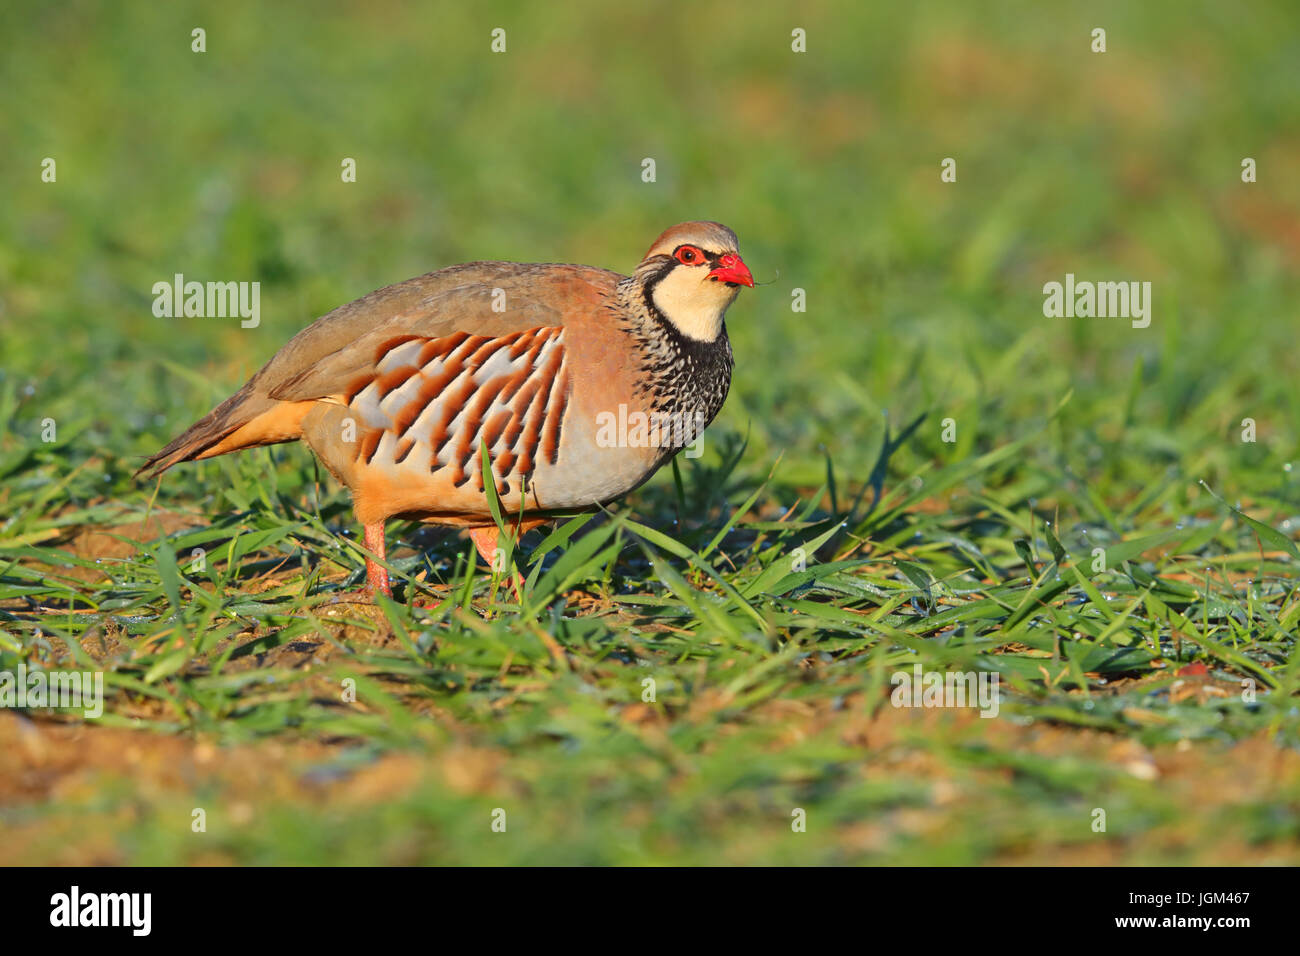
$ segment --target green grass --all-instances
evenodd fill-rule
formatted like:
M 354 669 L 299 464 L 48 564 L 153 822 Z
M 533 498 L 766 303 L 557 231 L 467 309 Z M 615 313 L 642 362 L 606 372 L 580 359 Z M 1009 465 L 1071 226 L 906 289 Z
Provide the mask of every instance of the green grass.
M 0 811 L 9 862 L 656 863 L 1297 862 L 1300 833 L 1297 524 L 1300 520 L 1300 352 L 1296 345 L 1300 20 L 1287 2 L 1064 5 L 951 3 L 892 9 L 825 3 L 794 13 L 707 3 L 619 10 L 597 3 L 410 10 L 403 6 L 7 5 L 0 13 L 0 178 L 0 671 L 35 665 L 103 669 L 110 694 L 104 717 L 81 738 L 47 714 L 0 715 Z M 529 535 L 515 557 L 529 582 L 522 603 L 471 558 L 468 541 L 405 524 L 389 527 L 393 574 L 432 605 L 329 606 L 328 596 L 360 582 L 361 557 L 347 499 L 301 447 L 284 446 L 174 469 L 156 487 L 130 478 L 144 457 L 234 389 L 302 325 L 371 289 L 456 262 L 485 258 L 581 262 L 629 271 L 659 230 L 692 217 L 733 226 L 760 287 L 744 291 L 728 318 L 738 363 L 731 394 L 697 461 L 683 458 L 609 513 Z M 928 670 L 997 672 L 1003 690 L 1000 717 L 891 707 L 890 675 L 919 663 Z M 150 287 L 180 271 L 189 278 L 260 281 L 262 321 L 154 318 Z M 1043 283 L 1078 278 L 1151 281 L 1154 321 L 1043 318 Z M 358 182 L 339 182 L 342 157 L 358 159 Z M 940 159 L 957 158 L 957 183 L 939 182 Z M 207 29 L 207 54 L 189 52 L 192 27 Z M 1089 52 L 1095 26 L 1108 29 L 1108 53 Z M 808 53 L 790 52 L 792 28 L 808 30 Z M 1240 182 L 1244 156 L 1258 160 L 1258 183 Z M 507 28 L 507 53 L 488 52 L 496 26 Z M 43 157 L 57 159 L 58 182 L 40 182 Z M 657 159 L 657 183 L 641 182 L 642 158 Z M 191 831 L 193 808 L 207 810 L 207 833 Z

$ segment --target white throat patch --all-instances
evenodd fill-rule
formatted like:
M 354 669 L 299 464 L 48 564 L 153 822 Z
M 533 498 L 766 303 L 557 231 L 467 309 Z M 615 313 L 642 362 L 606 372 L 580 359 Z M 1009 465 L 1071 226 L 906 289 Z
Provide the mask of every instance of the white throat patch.
M 723 283 L 703 279 L 703 268 L 677 267 L 654 287 L 652 294 L 655 305 L 662 314 L 687 337 L 710 343 L 717 339 L 722 329 L 725 312 L 735 298 L 738 290 Z

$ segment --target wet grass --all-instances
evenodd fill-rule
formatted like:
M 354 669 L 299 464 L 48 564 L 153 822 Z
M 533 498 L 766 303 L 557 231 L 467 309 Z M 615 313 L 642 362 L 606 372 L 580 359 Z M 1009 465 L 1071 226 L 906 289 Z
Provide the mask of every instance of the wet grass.
M 792 17 L 759 10 L 710 33 L 674 17 L 585 6 L 484 10 L 323 7 L 260 16 L 254 8 L 5 8 L 0 35 L 21 39 L 0 62 L 3 203 L 0 207 L 0 668 L 77 666 L 106 674 L 106 714 L 91 727 L 72 715 L 0 715 L 0 812 L 8 862 L 896 863 L 1296 862 L 1300 789 L 1295 532 L 1300 510 L 1295 304 L 1300 288 L 1296 20 L 1286 4 L 1252 3 L 1226 21 L 1213 4 L 1091 5 L 1049 16 L 1033 4 L 1004 3 L 977 14 L 953 3 L 902 14 L 826 4 Z M 328 602 L 361 581 L 361 555 L 347 500 L 301 448 L 286 446 L 174 469 L 157 486 L 130 479 L 141 459 L 227 394 L 310 319 L 373 288 L 451 263 L 481 258 L 579 261 L 628 271 L 665 225 L 702 216 L 731 224 L 760 283 L 728 316 L 738 364 L 732 393 L 698 460 L 682 458 L 614 510 L 527 536 L 514 559 L 529 581 L 520 603 L 458 537 L 402 524 L 389 528 L 391 567 L 403 599 L 369 608 Z M 1065 276 L 1153 282 L 1153 323 L 1043 317 L 1042 285 Z M 175 275 L 262 283 L 262 321 L 154 318 L 151 286 Z M 914 667 L 999 675 L 1000 713 L 891 707 L 891 676 Z M 1109 53 L 1089 52 L 1089 30 L 1107 26 Z M 190 53 L 192 27 L 208 29 L 208 53 Z M 488 52 L 494 26 L 507 28 L 508 52 Z M 808 30 L 808 53 L 789 52 L 794 26 Z M 1240 182 L 1243 156 L 1258 160 L 1259 182 Z M 957 183 L 939 182 L 944 156 L 958 159 Z M 58 182 L 40 182 L 42 157 L 57 159 Z M 346 156 L 358 158 L 358 182 L 339 182 Z M 641 181 L 644 157 L 657 159 L 657 182 Z

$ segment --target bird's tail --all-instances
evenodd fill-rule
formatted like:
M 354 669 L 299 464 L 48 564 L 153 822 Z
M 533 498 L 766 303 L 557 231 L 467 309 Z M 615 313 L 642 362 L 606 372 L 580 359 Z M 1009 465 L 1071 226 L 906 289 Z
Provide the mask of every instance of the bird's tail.
M 296 402 L 277 401 L 255 392 L 251 382 L 192 425 L 146 461 L 136 473 L 136 477 L 158 475 L 179 462 L 205 459 L 244 448 L 300 439 L 302 419 L 315 403 L 310 401 Z

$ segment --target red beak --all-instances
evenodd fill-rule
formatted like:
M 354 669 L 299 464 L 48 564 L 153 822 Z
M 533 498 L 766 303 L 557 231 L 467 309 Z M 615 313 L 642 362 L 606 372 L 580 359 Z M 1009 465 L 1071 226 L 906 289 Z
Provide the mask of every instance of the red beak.
M 729 283 L 753 287 L 754 281 L 751 272 L 737 254 L 726 254 L 721 257 L 719 267 L 714 269 L 707 275 L 710 278 Z

